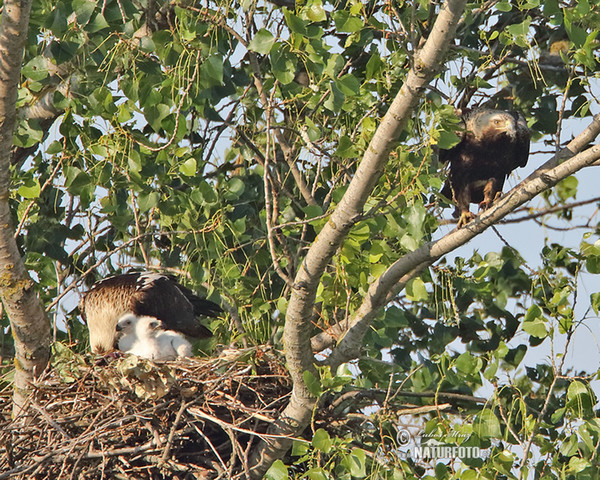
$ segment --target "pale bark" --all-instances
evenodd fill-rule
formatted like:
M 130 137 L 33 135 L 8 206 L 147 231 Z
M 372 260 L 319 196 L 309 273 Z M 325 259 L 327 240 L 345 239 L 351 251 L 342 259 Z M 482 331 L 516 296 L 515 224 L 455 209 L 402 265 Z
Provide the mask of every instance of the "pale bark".
M 10 321 L 15 347 L 14 406 L 13 413 L 18 415 L 29 394 L 31 381 L 45 369 L 49 358 L 50 327 L 32 281 L 28 275 L 16 244 L 9 205 L 10 173 L 10 162 L 13 132 L 15 125 L 15 108 L 24 48 L 27 36 L 31 0 L 17 1 L 12 0 L 4 3 L 0 25 L 0 294 Z
M 287 364 L 293 383 L 293 390 L 289 404 L 270 432 L 286 436 L 267 445 L 263 443 L 252 459 L 253 468 L 252 473 L 253 478 L 261 478 L 273 461 L 282 457 L 292 443 L 289 437 L 299 433 L 308 425 L 316 399 L 307 388 L 304 377 L 306 372 L 316 375 L 310 339 L 311 322 L 317 290 L 322 274 L 350 230 L 362 213 L 365 204 L 379 180 L 394 143 L 406 125 L 426 87 L 443 65 L 446 52 L 453 40 L 458 22 L 466 4 L 466 0 L 449 0 L 442 7 L 428 39 L 415 56 L 413 68 L 408 72 L 407 78 L 382 121 L 369 145 L 345 194 L 310 248 L 297 273 L 287 311 L 284 332 L 284 341 Z
M 565 178 L 585 167 L 593 166 L 600 157 L 600 145 L 595 145 L 580 153 L 576 154 L 600 133 L 600 115 L 597 115 L 586 129 L 569 143 L 559 154 L 554 156 L 498 201 L 494 206 L 477 217 L 475 221 L 460 229 L 455 229 L 437 241 L 429 242 L 418 249 L 403 256 L 393 264 L 371 285 L 361 305 L 354 315 L 345 334 L 328 358 L 326 363 L 334 369 L 341 364 L 358 357 L 364 337 L 371 323 L 383 306 L 393 300 L 404 288 L 407 282 L 424 268 L 434 263 L 437 259 L 461 246 L 543 191 L 552 187 Z M 324 335 L 314 339 L 314 348 L 322 348 L 328 338 Z

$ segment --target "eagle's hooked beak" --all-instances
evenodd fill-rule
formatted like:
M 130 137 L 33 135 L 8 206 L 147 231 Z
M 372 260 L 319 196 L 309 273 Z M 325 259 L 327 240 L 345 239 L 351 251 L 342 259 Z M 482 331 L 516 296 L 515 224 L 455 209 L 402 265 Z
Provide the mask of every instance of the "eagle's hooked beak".
M 512 136 L 516 135 L 516 130 L 514 122 L 513 122 L 509 119 L 508 118 L 505 122 L 505 131 Z

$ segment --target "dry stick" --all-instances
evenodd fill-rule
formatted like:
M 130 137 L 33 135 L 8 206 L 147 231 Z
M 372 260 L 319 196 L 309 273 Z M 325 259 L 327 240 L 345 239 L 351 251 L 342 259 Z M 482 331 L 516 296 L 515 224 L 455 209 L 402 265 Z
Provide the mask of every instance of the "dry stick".
M 284 438 L 286 439 L 310 443 L 309 441 L 301 438 L 296 438 L 288 436 L 274 434 L 264 433 L 259 433 L 251 430 L 240 428 L 222 420 L 218 418 L 208 414 L 197 408 L 189 408 L 188 411 L 194 415 L 195 415 L 215 423 L 220 426 L 225 430 L 229 429 L 237 431 L 254 436 L 258 437 L 265 441 L 269 438 L 278 439 Z
M 429 398 L 460 401 L 476 403 L 487 403 L 488 399 L 481 397 L 467 395 L 449 392 L 421 392 L 399 391 L 395 391 L 392 396 L 393 397 L 397 396 L 411 398 Z M 387 390 L 379 389 L 373 389 L 369 390 L 355 390 L 346 392 L 338 397 L 331 403 L 330 408 L 338 408 L 345 400 L 354 399 L 362 397 L 378 399 L 379 398 L 384 397 L 384 401 L 387 402 Z
M 173 443 L 176 430 L 181 420 L 182 415 L 184 412 L 188 404 L 183 400 L 182 400 L 180 408 L 176 415 L 175 419 L 171 428 L 163 453 L 161 457 L 160 463 L 165 463 L 170 454 L 170 452 Z
M 399 415 L 406 415 L 423 414 L 433 412 L 443 411 L 451 409 L 452 405 L 448 403 L 440 404 L 428 406 L 423 406 L 411 408 L 407 408 L 401 409 L 396 412 Z
M 520 474 L 519 478 L 522 479 L 524 472 L 524 466 L 528 459 L 529 453 L 531 449 L 535 435 L 538 429 L 543 417 L 546 413 L 548 409 L 551 399 L 552 394 L 557 381 L 561 377 L 555 376 L 549 388 L 545 402 L 541 411 L 535 422 L 531 435 L 527 443 L 523 453 L 522 461 L 520 467 Z
M 55 429 L 64 437 L 68 440 L 72 440 L 68 434 L 48 413 L 45 409 L 41 406 L 32 398 L 31 401 L 31 405 L 35 410 L 39 412 L 46 422 L 48 423 Z
M 220 455 L 210 439 L 203 433 L 201 429 L 198 428 L 196 424 L 192 424 L 197 433 L 201 436 L 202 436 L 218 459 L 222 467 L 224 472 L 230 471 L 231 467 L 229 468 L 228 468 Z
M 39 459 L 36 459 L 35 463 L 26 467 L 22 466 L 18 467 L 2 473 L 0 473 L 0 480 L 10 478 L 14 475 L 19 474 L 23 474 L 28 473 L 42 465 L 45 461 L 53 457 L 54 453 L 50 453 Z

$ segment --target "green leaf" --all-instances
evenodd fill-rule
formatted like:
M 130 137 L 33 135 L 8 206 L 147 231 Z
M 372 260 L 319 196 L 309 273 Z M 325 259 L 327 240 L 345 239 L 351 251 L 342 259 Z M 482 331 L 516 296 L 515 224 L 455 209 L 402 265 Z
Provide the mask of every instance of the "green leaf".
M 288 469 L 286 465 L 279 459 L 274 462 L 265 474 L 263 478 L 266 480 L 286 480 L 289 478 L 288 473 Z
M 328 453 L 331 449 L 333 445 L 332 439 L 327 431 L 321 428 L 315 432 L 313 437 L 312 442 L 313 447 L 320 451 L 324 453 Z
M 184 175 L 191 177 L 195 176 L 197 172 L 197 163 L 195 158 L 191 157 L 181 164 L 179 168 L 179 171 Z
M 330 480 L 330 476 L 327 474 L 323 468 L 310 468 L 312 469 L 308 470 L 307 475 L 309 480 Z
M 273 34 L 264 28 L 261 28 L 251 40 L 248 45 L 248 49 L 255 52 L 262 54 L 268 54 L 275 43 L 275 38 Z
M 472 356 L 469 352 L 465 352 L 459 356 L 456 360 L 456 367 L 459 372 L 466 374 L 471 374 L 476 372 L 480 370 L 481 366 L 481 362 L 479 358 Z
M 305 455 L 309 452 L 309 448 L 310 446 L 306 441 L 294 440 L 292 447 L 291 454 L 293 456 L 300 457 Z
M 309 0 L 306 4 L 305 10 L 306 17 L 313 22 L 323 22 L 327 20 L 327 15 L 323 7 L 321 0 Z
M 586 268 L 589 273 L 594 274 L 600 274 L 600 256 L 592 256 L 587 258 L 586 263 Z
M 353 478 L 362 478 L 366 477 L 366 455 L 365 451 L 359 448 L 354 448 L 349 455 L 345 456 L 341 463 L 345 466 Z
M 91 0 L 73 0 L 73 6 L 77 21 L 81 25 L 85 25 L 90 20 L 91 16 L 94 11 L 96 7 L 96 2 Z
M 385 67 L 385 63 L 382 61 L 381 57 L 377 54 L 372 54 L 369 59 L 366 66 L 366 74 L 367 78 L 374 78 L 384 71 Z
M 559 446 L 559 450 L 560 454 L 569 457 L 576 455 L 578 451 L 578 442 L 576 434 L 571 434 L 567 440 L 562 442 Z
M 538 338 L 543 338 L 547 337 L 549 333 L 540 307 L 536 305 L 532 305 L 525 316 L 524 321 L 522 325 L 523 330 L 529 334 Z
M 502 434 L 499 420 L 493 412 L 489 409 L 484 409 L 476 418 L 473 427 L 474 431 L 479 437 L 483 439 L 500 438 Z
M 318 205 L 308 205 L 302 209 L 306 215 L 306 218 L 309 219 L 317 217 L 322 215 L 323 213 L 322 207 Z
M 30 199 L 34 199 L 39 197 L 41 189 L 40 185 L 37 179 L 29 179 L 22 184 L 18 189 L 18 194 L 25 198 Z
M 543 338 L 547 337 L 549 333 L 540 307 L 534 304 L 528 310 L 525 316 L 524 321 L 522 325 L 523 330 L 529 334 L 538 338 Z
M 336 80 L 336 85 L 339 89 L 345 96 L 349 96 L 358 95 L 360 92 L 360 83 L 354 75 L 350 74 L 347 74 Z
M 574 456 L 570 458 L 568 466 L 568 472 L 571 474 L 581 474 L 587 469 L 595 469 L 592 471 L 596 471 L 597 466 L 591 462 L 586 459 Z M 593 478 L 591 475 L 586 478 Z M 578 478 L 583 478 L 583 476 L 579 476 Z
M 409 281 L 406 287 L 406 294 L 408 299 L 412 301 L 423 301 L 428 299 L 428 293 L 425 284 L 421 278 L 417 277 Z
M 245 189 L 245 184 L 242 179 L 235 177 L 228 182 L 227 187 L 230 193 L 236 197 L 234 198 L 238 198 L 241 196 Z
M 32 59 L 26 64 L 22 67 L 22 75 L 31 80 L 37 81 L 45 79 L 48 75 L 48 62 L 50 61 L 42 56 L 37 56 Z
M 338 10 L 333 12 L 332 16 L 335 22 L 336 28 L 339 32 L 350 33 L 354 33 L 360 31 L 364 26 L 363 22 L 359 17 L 353 16 L 348 12 L 343 10 Z
M 286 19 L 286 22 L 291 32 L 304 36 L 306 36 L 307 32 L 307 22 L 299 17 L 290 12 L 289 10 L 285 9 L 284 11 L 284 15 Z
M 503 12 L 508 12 L 512 10 L 512 6 L 509 0 L 503 0 L 502 1 L 496 4 L 495 3 L 495 8 L 500 11 Z
M 303 372 L 303 378 L 306 385 L 311 394 L 317 397 L 322 394 L 322 387 L 319 378 L 317 377 L 308 370 Z
M 567 391 L 567 408 L 575 414 L 579 418 L 583 418 L 594 415 L 593 408 L 596 402 L 595 396 L 586 384 L 578 380 L 574 380 L 570 384 Z
M 147 194 L 140 194 L 138 198 L 138 204 L 140 212 L 144 213 L 157 206 L 160 199 L 160 194 L 157 192 L 151 192 Z
M 595 313 L 598 315 L 600 311 L 600 293 L 596 292 L 598 293 L 593 293 L 590 295 L 590 299 L 591 305 Z
M 94 15 L 92 19 L 86 24 L 85 30 L 89 33 L 97 33 L 105 29 L 109 28 L 109 25 L 104 16 L 100 12 L 99 14 Z
M 289 84 L 295 79 L 296 70 L 298 59 L 297 55 L 293 54 L 285 44 L 278 43 L 271 49 L 270 56 L 270 61 L 273 73 L 280 82 L 285 85 Z
M 201 82 L 206 88 L 223 84 L 224 69 L 223 66 L 223 57 L 216 55 L 210 55 L 202 65 L 201 70 Z
M 358 153 L 357 149 L 355 147 L 355 143 L 347 136 L 344 135 L 340 137 L 337 149 L 334 154 L 340 158 L 353 158 L 357 157 Z
M 460 137 L 456 133 L 447 131 L 439 131 L 439 138 L 437 144 L 439 148 L 444 149 L 449 149 L 456 145 L 461 141 Z

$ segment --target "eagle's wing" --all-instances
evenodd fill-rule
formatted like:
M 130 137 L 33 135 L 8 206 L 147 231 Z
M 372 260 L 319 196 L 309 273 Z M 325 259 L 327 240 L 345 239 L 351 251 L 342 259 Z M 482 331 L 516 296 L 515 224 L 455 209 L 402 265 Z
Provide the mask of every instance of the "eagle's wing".
M 223 311 L 222 307 L 211 301 L 194 294 L 192 290 L 178 283 L 173 277 L 168 277 L 172 279 L 174 284 L 192 305 L 194 313 L 197 316 L 218 317 Z
M 196 338 L 207 338 L 212 336 L 212 332 L 198 321 L 196 310 L 192 302 L 180 288 L 184 288 L 166 275 L 151 273 L 144 273 L 139 276 L 137 289 L 134 294 L 132 309 L 134 314 L 156 317 L 163 322 L 166 329 L 175 330 Z M 189 291 L 192 296 L 197 298 L 192 301 L 197 302 L 202 301 L 214 306 L 210 309 L 207 308 L 197 314 L 209 316 L 215 316 L 214 312 L 221 309 L 214 303 L 196 296 Z
M 517 121 L 515 148 L 515 155 L 514 159 L 515 163 L 515 167 L 524 167 L 527 163 L 530 151 L 530 145 L 531 133 L 527 125 L 526 120 L 522 113 L 517 111 L 511 111 L 510 113 L 514 116 Z

